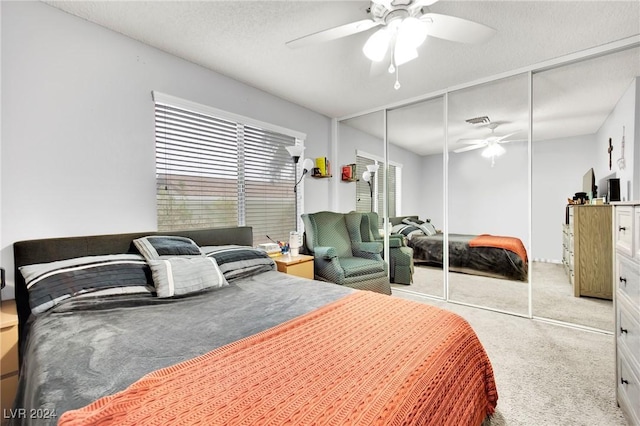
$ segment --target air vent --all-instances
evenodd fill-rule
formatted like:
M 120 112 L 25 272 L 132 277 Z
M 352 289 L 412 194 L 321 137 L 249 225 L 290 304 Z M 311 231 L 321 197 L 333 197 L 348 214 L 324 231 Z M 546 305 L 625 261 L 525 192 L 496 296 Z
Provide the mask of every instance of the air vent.
M 474 124 L 474 125 L 481 124 L 485 124 L 490 123 L 490 121 L 489 117 L 485 116 L 480 116 L 482 117 L 477 117 L 469 119 L 466 120 L 467 123 Z

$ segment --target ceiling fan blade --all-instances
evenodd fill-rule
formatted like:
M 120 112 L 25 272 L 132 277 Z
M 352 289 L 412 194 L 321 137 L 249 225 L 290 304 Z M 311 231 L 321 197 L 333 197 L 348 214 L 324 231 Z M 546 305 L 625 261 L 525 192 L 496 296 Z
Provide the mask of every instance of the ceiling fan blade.
M 411 6 L 412 8 L 419 7 L 427 7 L 432 5 L 436 3 L 439 0 L 415 0 Z
M 498 142 L 512 142 L 504 140 L 514 135 L 521 133 L 521 130 L 519 130 L 503 136 L 498 137 L 496 140 Z
M 325 30 L 311 34 L 289 41 L 284 44 L 291 48 L 298 48 L 312 44 L 324 42 L 348 36 L 368 30 L 382 24 L 369 19 L 365 19 Z
M 456 153 L 460 153 L 477 149 L 485 147 L 485 145 L 483 144 L 477 144 L 479 145 L 474 145 L 461 148 L 457 149 L 452 152 Z
M 428 34 L 431 36 L 456 42 L 473 44 L 478 43 L 482 43 L 486 41 L 495 34 L 496 30 L 482 24 L 457 17 L 433 13 L 426 13 L 418 19 L 428 23 Z
M 460 139 L 456 142 L 458 143 L 465 144 L 486 144 L 486 140 L 484 139 Z
M 512 139 L 508 140 L 501 140 L 497 142 L 501 144 L 507 143 L 518 142 L 526 142 L 529 140 L 527 139 Z

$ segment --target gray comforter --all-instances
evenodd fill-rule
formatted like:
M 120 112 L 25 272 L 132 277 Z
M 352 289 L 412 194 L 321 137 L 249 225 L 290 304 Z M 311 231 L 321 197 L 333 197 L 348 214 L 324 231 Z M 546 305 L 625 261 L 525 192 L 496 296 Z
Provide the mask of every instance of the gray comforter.
M 528 264 L 520 258 L 517 254 L 502 248 L 486 247 L 470 247 L 469 242 L 474 239 L 477 235 L 449 234 L 449 267 L 453 272 L 461 268 L 468 273 L 475 271 L 482 273 L 487 273 L 513 280 L 528 281 Z M 414 261 L 442 268 L 443 264 L 443 233 L 431 236 L 421 235 L 413 235 L 408 241 L 407 245 L 413 249 Z
M 108 298 L 87 298 L 69 301 L 37 317 L 31 326 L 24 350 L 24 360 L 11 424 L 29 425 L 54 424 L 63 412 L 84 406 L 103 396 L 120 391 L 147 373 L 203 354 L 223 345 L 254 334 L 327 304 L 355 291 L 346 287 L 299 278 L 274 271 L 270 271 L 232 282 L 230 286 L 183 298 L 161 299 L 151 296 L 120 296 Z

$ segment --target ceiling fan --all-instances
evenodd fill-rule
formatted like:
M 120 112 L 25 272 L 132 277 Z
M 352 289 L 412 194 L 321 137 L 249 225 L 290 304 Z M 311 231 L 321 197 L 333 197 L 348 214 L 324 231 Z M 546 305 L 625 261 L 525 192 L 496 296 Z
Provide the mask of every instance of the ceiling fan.
M 509 138 L 521 132 L 520 130 L 501 136 L 495 134 L 495 129 L 499 126 L 499 122 L 493 122 L 486 125 L 491 131 L 490 135 L 488 137 L 481 139 L 460 139 L 456 142 L 458 143 L 470 145 L 453 150 L 454 153 L 460 153 L 482 148 L 484 148 L 481 156 L 492 159 L 492 168 L 495 163 L 495 158 L 501 156 L 506 152 L 505 148 L 501 146 L 501 144 L 521 141 L 519 140 L 506 140 Z
M 292 48 L 333 40 L 366 31 L 376 27 L 381 27 L 369 37 L 363 48 L 363 53 L 374 62 L 379 62 L 390 56 L 389 73 L 397 72 L 397 67 L 418 57 L 417 49 L 425 40 L 429 36 L 462 43 L 481 43 L 487 40 L 494 34 L 495 30 L 482 24 L 456 17 L 429 12 L 426 8 L 439 0 L 373 0 L 367 10 L 371 17 L 311 34 L 290 41 L 285 44 Z M 396 90 L 400 87 L 396 73 Z

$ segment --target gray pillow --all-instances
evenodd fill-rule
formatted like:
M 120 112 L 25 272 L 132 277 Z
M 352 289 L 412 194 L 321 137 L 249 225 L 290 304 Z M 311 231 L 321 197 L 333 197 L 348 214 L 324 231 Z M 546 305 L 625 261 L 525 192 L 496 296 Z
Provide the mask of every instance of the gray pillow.
M 178 296 L 201 291 L 206 289 L 223 287 L 229 285 L 216 262 L 215 259 L 202 256 L 198 257 L 186 257 L 174 257 L 166 259 L 155 259 L 147 260 L 150 267 L 158 298 L 165 298 Z
M 136 239 L 133 242 L 135 246 L 147 260 L 154 259 L 158 259 L 176 256 L 201 256 L 202 253 L 198 245 L 192 240 L 188 238 L 179 236 L 165 236 L 160 235 L 156 236 L 149 236 Z

